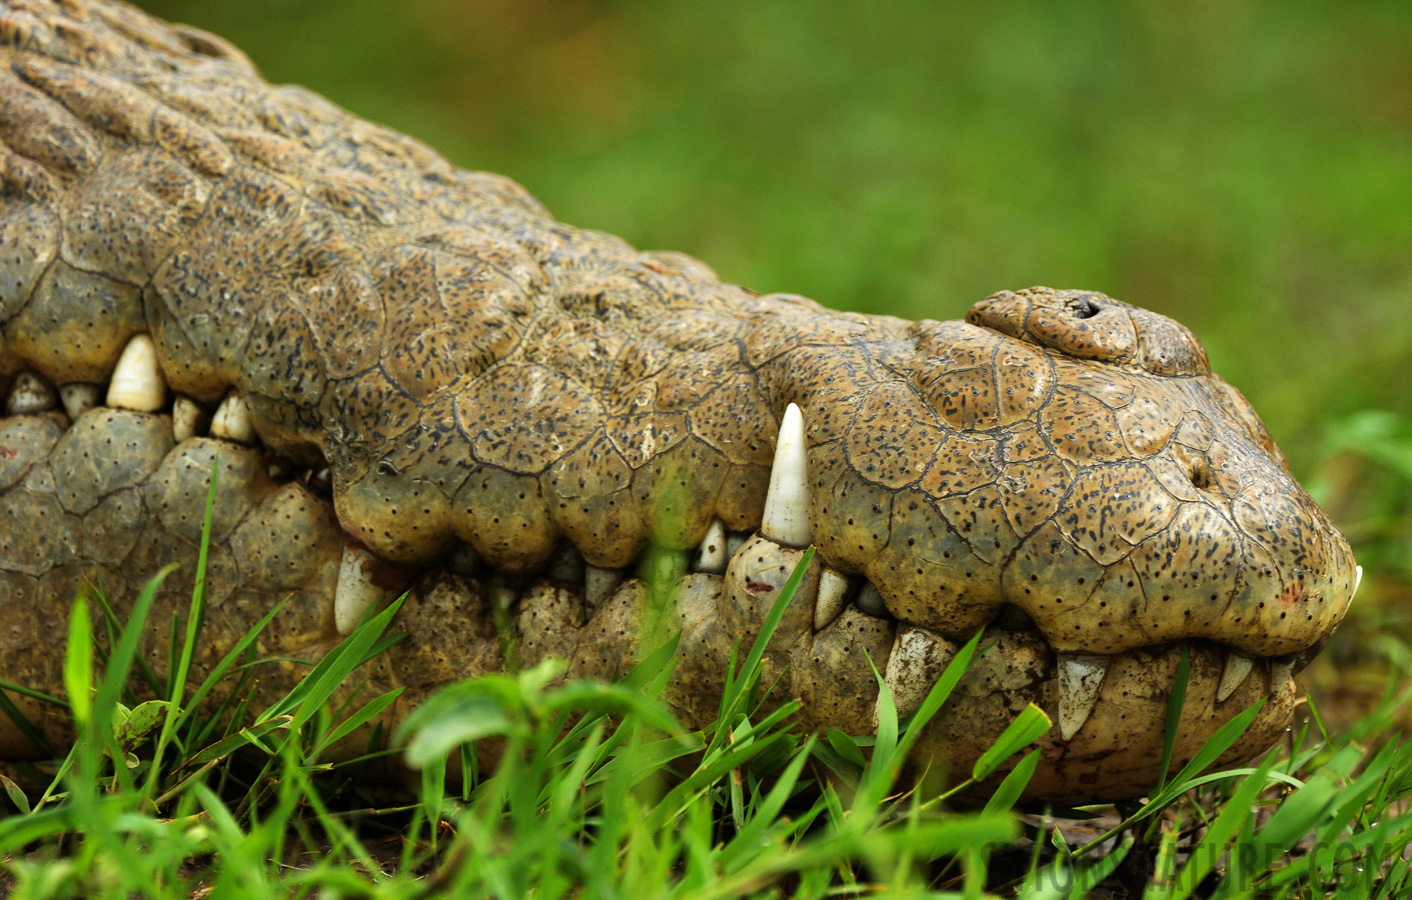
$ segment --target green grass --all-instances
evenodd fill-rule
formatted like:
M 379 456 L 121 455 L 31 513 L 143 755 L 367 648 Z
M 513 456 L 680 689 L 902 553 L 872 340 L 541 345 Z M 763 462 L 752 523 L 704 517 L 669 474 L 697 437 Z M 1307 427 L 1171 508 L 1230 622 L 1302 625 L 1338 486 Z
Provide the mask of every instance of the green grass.
M 674 647 L 670 641 L 616 684 L 563 680 L 561 663 L 453 684 L 433 695 L 389 740 L 416 773 L 402 788 L 369 789 L 390 756 L 376 727 L 363 752 L 335 748 L 396 698 L 392 693 L 330 709 L 334 689 L 397 639 L 387 634 L 398 604 L 369 616 L 286 696 L 262 711 L 247 702 L 259 622 L 199 686 L 187 682 L 204 615 L 204 589 L 199 575 L 183 630 L 174 621 L 165 677 L 139 662 L 138 639 L 164 572 L 155 577 L 120 624 L 97 593 L 75 598 L 66 655 L 65 683 L 78 739 L 65 758 L 21 769 L 29 788 L 0 775 L 9 811 L 0 821 L 0 884 L 17 897 L 188 897 L 206 888 L 223 897 L 732 897 L 967 896 L 1080 897 L 1102 881 L 1151 898 L 1219 897 L 1404 896 L 1412 886 L 1406 855 L 1412 847 L 1412 745 L 1392 733 L 1412 694 L 1405 671 L 1397 670 L 1376 708 L 1350 727 L 1330 735 L 1314 704 L 1288 739 L 1249 767 L 1204 776 L 1201 770 L 1235 739 L 1257 708 L 1226 725 L 1191 762 L 1142 802 L 1081 810 L 1013 809 L 1039 755 L 1030 745 L 1051 723 L 1032 706 L 977 764 L 970 779 L 938 796 L 923 796 L 897 777 L 910 747 L 985 642 L 980 634 L 963 649 L 916 713 L 899 722 L 884 685 L 876 736 L 800 736 L 790 725 L 791 701 L 772 709 L 760 674 L 764 647 L 800 577 L 796 571 L 758 639 L 734 660 L 717 722 L 700 731 L 685 731 L 659 699 Z M 957 811 L 948 801 L 1008 765 L 1010 771 L 981 808 Z M 1168 720 L 1178 722 L 1186 669 L 1181 667 Z

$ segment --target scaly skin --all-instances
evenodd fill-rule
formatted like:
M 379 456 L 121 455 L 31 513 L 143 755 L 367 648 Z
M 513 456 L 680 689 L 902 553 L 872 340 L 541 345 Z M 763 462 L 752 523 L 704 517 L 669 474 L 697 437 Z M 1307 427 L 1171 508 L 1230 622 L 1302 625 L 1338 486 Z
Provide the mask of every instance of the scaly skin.
M 105 385 L 130 338 L 150 333 L 169 389 L 210 409 L 233 392 L 243 398 L 259 440 L 252 445 L 172 432 L 172 408 L 15 411 L 0 424 L 0 678 L 59 691 L 58 635 L 75 589 L 100 580 L 121 609 L 163 563 L 185 563 L 164 589 L 148 646 L 161 666 L 168 618 L 189 590 L 206 482 L 219 452 L 222 464 L 211 560 L 206 668 L 280 598 L 292 598 L 259 645 L 264 656 L 315 658 L 339 638 L 333 598 L 342 561 L 387 590 L 412 589 L 396 625 L 411 636 L 374 667 L 377 687 L 408 686 L 393 719 L 440 682 L 556 655 L 571 660 L 571 674 L 604 677 L 627 668 L 673 625 L 684 633 L 668 698 L 685 721 L 699 726 L 714 713 L 730 648 L 752 639 L 800 551 L 760 537 L 744 544 L 724 574 L 684 571 L 684 554 L 644 555 L 646 548 L 696 549 L 716 519 L 736 533 L 759 527 L 780 418 L 791 402 L 802 408 L 808 451 L 809 522 L 819 553 L 766 658 L 808 728 L 872 729 L 877 689 L 867 656 L 884 672 L 904 711 L 913 708 L 958 644 L 1004 615 L 999 643 L 977 662 L 919 747 L 919 762 L 962 772 L 1026 703 L 1060 704 L 1055 654 L 1102 656 L 1110 667 L 1091 713 L 1068 741 L 1054 728 L 1029 795 L 1068 802 L 1140 795 L 1153 784 L 1180 642 L 1191 642 L 1193 668 L 1176 760 L 1187 760 L 1218 725 L 1266 694 L 1262 715 L 1227 760 L 1258 753 L 1285 728 L 1295 697 L 1289 674 L 1339 623 L 1356 585 L 1346 542 L 1289 475 L 1278 451 L 1241 395 L 1211 372 L 1199 343 L 1176 322 L 1097 294 L 1039 288 L 989 297 L 957 323 L 832 313 L 801 297 L 753 295 L 682 254 L 639 252 L 613 237 L 560 225 L 513 182 L 457 169 L 417 142 L 357 119 L 301 88 L 267 86 L 244 57 L 219 39 L 98 0 L 3 0 L 0 12 L 0 392 L 32 383 Z M 873 584 L 885 603 L 814 608 L 825 569 Z M 655 594 L 633 577 L 596 597 L 584 573 L 634 565 L 665 565 L 667 588 Z M 1253 672 L 1223 701 L 1215 696 L 1229 649 L 1257 658 Z M 305 667 L 286 661 L 262 669 L 263 696 L 286 689 Z M 24 706 L 53 740 L 65 739 L 66 723 L 36 703 Z M 0 751 L 28 752 L 21 736 L 0 724 Z

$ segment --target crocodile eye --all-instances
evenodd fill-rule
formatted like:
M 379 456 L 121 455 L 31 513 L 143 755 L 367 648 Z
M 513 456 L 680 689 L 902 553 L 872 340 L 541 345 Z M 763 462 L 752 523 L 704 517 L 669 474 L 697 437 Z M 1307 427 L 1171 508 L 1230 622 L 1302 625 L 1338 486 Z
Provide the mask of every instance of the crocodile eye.
M 1070 302 L 1070 308 L 1076 318 L 1081 319 L 1087 319 L 1092 318 L 1100 312 L 1101 308 L 1092 298 L 1090 295 L 1084 295 L 1072 299 Z

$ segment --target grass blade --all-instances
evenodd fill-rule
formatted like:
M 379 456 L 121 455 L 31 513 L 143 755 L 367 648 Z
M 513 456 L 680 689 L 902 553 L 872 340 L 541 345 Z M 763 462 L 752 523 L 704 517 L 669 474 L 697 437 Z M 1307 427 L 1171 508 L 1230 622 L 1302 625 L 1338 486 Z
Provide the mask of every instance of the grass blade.
M 63 679 L 70 710 L 81 733 L 90 723 L 92 707 L 92 685 L 94 657 L 89 607 L 86 599 L 81 592 L 73 601 L 70 614 L 67 650 L 65 656 Z
M 5 686 L 0 683 L 0 712 L 6 716 L 20 733 L 46 756 L 51 757 L 55 755 L 54 750 L 39 730 L 9 697 L 5 691 Z
M 998 739 L 983 753 L 973 766 L 973 780 L 980 781 L 988 777 L 1008 758 L 1037 739 L 1050 729 L 1052 722 L 1045 712 L 1031 702 L 1010 724 Z
M 1227 847 L 1236 837 L 1252 813 L 1253 803 L 1266 785 L 1275 759 L 1274 754 L 1268 754 L 1258 768 L 1242 782 L 1214 819 L 1197 845 L 1190 851 L 1186 864 L 1175 881 L 1172 896 L 1180 900 L 1190 896 L 1220 860 Z
M 1040 760 L 1041 751 L 1036 749 L 1025 756 L 1006 776 L 1001 784 L 987 801 L 984 807 L 984 813 L 1002 813 L 1010 811 L 1021 795 L 1031 779 Z
M 1188 782 L 1211 765 L 1245 733 L 1266 703 L 1266 698 L 1262 698 L 1221 726 L 1179 773 L 1176 777 L 1168 781 L 1163 789 L 1155 794 L 1142 808 L 1135 818 L 1142 818 L 1155 812 L 1168 804 L 1191 786 Z
M 1159 775 L 1158 794 L 1166 786 L 1170 773 L 1171 762 L 1180 725 L 1189 680 L 1190 666 L 1190 654 L 1188 645 L 1184 642 L 1180 648 L 1180 656 L 1176 675 L 1167 706 L 1163 742 L 1163 754 Z

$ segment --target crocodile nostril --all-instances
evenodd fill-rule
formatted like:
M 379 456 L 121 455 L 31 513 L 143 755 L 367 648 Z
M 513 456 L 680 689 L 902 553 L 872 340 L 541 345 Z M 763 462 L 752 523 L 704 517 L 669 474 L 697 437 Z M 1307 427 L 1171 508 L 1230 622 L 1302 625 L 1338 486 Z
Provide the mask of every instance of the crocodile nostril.
M 1210 466 L 1205 460 L 1194 461 L 1191 466 L 1189 476 L 1192 485 L 1200 490 L 1209 490 L 1215 485 L 1214 475 Z

